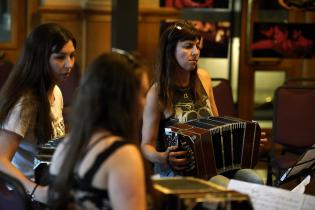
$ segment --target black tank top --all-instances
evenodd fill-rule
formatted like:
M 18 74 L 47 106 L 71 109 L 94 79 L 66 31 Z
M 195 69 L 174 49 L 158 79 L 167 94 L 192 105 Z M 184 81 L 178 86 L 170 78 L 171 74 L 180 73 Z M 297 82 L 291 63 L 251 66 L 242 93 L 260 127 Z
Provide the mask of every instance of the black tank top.
M 127 144 L 129 144 L 125 141 L 115 141 L 107 148 L 103 151 L 96 157 L 94 162 L 88 171 L 84 175 L 83 177 L 79 177 L 77 171 L 74 175 L 74 178 L 71 193 L 73 197 L 75 205 L 77 209 L 87 209 L 85 208 L 98 210 L 100 209 L 104 210 L 108 210 L 112 209 L 109 198 L 107 190 L 97 188 L 92 186 L 92 182 L 96 173 L 100 167 L 107 159 L 112 154 L 118 149 Z M 93 143 L 89 148 L 85 154 L 86 155 L 90 149 L 96 145 L 99 142 L 105 138 L 103 137 Z M 83 156 L 81 160 L 85 157 Z
M 178 122 L 183 123 L 191 120 L 209 117 L 209 116 L 213 116 L 209 99 L 207 94 L 205 90 L 202 85 L 201 92 L 201 97 L 199 100 L 195 100 L 192 89 L 190 87 L 186 88 L 181 88 L 177 87 L 174 91 L 173 111 L 172 115 L 168 118 L 164 119 L 160 121 L 159 130 L 159 137 L 157 143 L 157 147 L 158 151 L 165 151 L 166 147 L 163 141 L 164 129 L 169 126 L 173 124 Z

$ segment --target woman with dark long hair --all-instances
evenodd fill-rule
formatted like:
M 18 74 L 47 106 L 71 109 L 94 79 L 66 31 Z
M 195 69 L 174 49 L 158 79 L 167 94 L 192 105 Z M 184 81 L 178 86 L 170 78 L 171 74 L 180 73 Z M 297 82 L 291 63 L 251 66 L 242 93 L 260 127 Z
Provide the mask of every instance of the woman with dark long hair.
M 138 147 L 142 109 L 144 105 L 147 86 L 138 74 L 139 65 L 132 55 L 128 54 L 123 55 L 121 50 L 101 55 L 90 64 L 80 83 L 78 94 L 70 122 L 70 136 L 59 145 L 53 157 L 50 172 L 54 178 L 49 195 L 49 203 L 50 209 L 64 209 L 72 207 L 80 209 L 127 209 L 141 210 L 146 209 L 145 192 L 145 179 L 143 163 Z
M 19 60 L 12 71 L 8 79 L 1 90 L 0 97 L 0 124 L 1 128 L 0 133 L 0 170 L 11 175 L 21 181 L 26 189 L 33 198 L 38 201 L 45 202 L 47 187 L 39 186 L 33 182 L 34 178 L 34 158 L 37 152 L 37 146 L 45 143 L 49 140 L 59 138 L 65 136 L 65 129 L 62 115 L 63 103 L 62 93 L 56 84 L 69 75 L 74 64 L 76 47 L 76 41 L 73 35 L 69 31 L 57 24 L 53 23 L 47 23 L 38 26 L 31 32 L 27 38 Z
M 144 111 L 143 117 L 142 140 L 142 149 L 146 158 L 155 164 L 155 172 L 163 176 L 174 176 L 174 170 L 183 170 L 187 167 L 188 161 L 186 158 L 175 158 L 179 156 L 185 157 L 186 151 L 175 151 L 178 149 L 173 146 L 168 147 L 164 145 L 163 136 L 163 128 L 174 122 L 185 122 L 192 119 L 210 116 L 217 116 L 218 113 L 213 94 L 211 82 L 211 78 L 206 71 L 197 68 L 197 63 L 199 59 L 202 39 L 198 30 L 191 24 L 185 21 L 178 21 L 165 29 L 161 36 L 155 71 L 154 83 L 148 92 L 146 105 Z
M 162 176 L 174 176 L 184 174 L 181 173 L 190 169 L 192 160 L 187 157 L 187 151 L 176 146 L 170 146 L 165 143 L 163 136 L 165 128 L 177 122 L 184 123 L 191 120 L 205 118 L 213 116 L 218 116 L 218 112 L 214 98 L 210 75 L 204 70 L 198 68 L 197 64 L 199 59 L 202 40 L 200 33 L 190 22 L 184 21 L 178 21 L 169 26 L 161 35 L 159 47 L 158 56 L 156 63 L 154 83 L 149 89 L 143 116 L 142 139 L 142 150 L 145 156 L 150 162 L 154 163 L 154 172 Z M 233 178 L 237 178 L 258 183 L 262 183 L 260 178 L 252 170 L 246 169 L 242 169 L 235 173 Z M 229 180 L 221 175 L 211 178 L 211 181 L 215 181 L 223 185 L 227 184 Z

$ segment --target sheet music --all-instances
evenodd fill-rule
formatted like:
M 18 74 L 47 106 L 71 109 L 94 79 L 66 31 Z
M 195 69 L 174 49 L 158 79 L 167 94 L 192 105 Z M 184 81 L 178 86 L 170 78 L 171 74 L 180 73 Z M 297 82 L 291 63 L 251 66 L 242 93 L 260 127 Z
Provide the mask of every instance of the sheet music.
M 265 209 L 272 210 L 309 210 L 314 209 L 315 201 L 315 197 L 306 195 L 303 194 L 282 189 L 268 186 L 250 183 L 240 181 L 231 179 L 229 183 L 228 189 L 233 190 L 244 193 L 249 195 L 253 206 L 255 210 L 267 210 Z
M 304 193 L 305 189 L 306 186 L 310 183 L 311 177 L 309 174 L 308 176 L 304 178 L 305 179 L 293 189 L 291 191 L 293 192 Z
M 315 206 L 315 196 L 305 195 L 304 201 L 302 206 L 301 210 L 314 210 Z

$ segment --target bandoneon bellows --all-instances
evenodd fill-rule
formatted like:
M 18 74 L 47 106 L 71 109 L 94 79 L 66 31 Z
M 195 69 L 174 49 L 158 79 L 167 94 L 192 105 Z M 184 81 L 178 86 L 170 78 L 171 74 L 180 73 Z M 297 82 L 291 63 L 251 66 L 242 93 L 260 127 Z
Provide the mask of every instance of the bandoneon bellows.
M 178 146 L 180 150 L 188 150 L 187 157 L 190 161 L 188 169 L 184 172 L 178 173 L 181 175 L 198 177 L 204 179 L 208 179 L 212 176 L 236 169 L 245 168 L 253 168 L 257 162 L 260 136 L 261 131 L 258 123 L 253 121 L 248 121 L 237 118 L 227 117 L 208 117 L 210 118 L 192 120 L 185 123 L 178 123 L 165 128 L 165 142 L 167 146 Z

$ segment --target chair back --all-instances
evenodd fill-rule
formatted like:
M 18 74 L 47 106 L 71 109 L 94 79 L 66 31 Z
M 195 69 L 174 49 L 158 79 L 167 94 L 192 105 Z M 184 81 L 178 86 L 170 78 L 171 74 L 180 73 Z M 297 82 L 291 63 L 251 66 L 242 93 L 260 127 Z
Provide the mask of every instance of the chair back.
M 220 116 L 228 116 L 237 117 L 238 115 L 237 110 L 233 101 L 232 89 L 229 80 L 222 78 L 212 78 L 213 88 L 213 92 L 215 100 L 219 113 Z
M 274 99 L 274 110 L 273 123 L 272 132 L 273 130 L 272 138 L 274 142 L 287 146 L 291 147 L 304 148 L 309 147 L 315 143 L 315 86 L 304 86 L 292 85 L 294 86 L 283 85 L 276 89 Z
M 24 186 L 16 179 L 11 176 L 0 171 L 0 209 L 17 210 L 30 210 L 32 209 L 30 200 L 27 197 L 27 195 Z
M 307 77 L 309 78 L 302 77 L 298 78 L 294 77 L 293 78 L 289 78 L 286 80 L 284 84 L 286 85 L 295 86 L 313 86 L 314 88 L 315 84 L 315 78 L 313 78 Z

